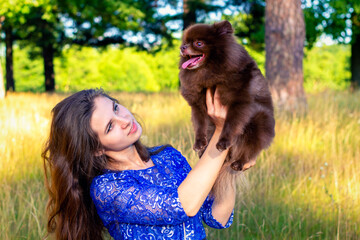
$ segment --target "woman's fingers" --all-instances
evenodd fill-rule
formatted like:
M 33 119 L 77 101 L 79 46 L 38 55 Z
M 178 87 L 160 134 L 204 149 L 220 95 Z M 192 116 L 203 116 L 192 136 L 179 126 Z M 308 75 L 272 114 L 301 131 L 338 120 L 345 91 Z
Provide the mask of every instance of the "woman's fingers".
M 208 114 L 209 115 L 212 117 L 216 117 L 225 118 L 226 116 L 227 111 L 227 107 L 222 105 L 220 101 L 220 97 L 217 88 L 215 91 L 214 96 L 212 96 L 211 91 L 210 89 L 207 89 L 206 94 L 206 102 Z
M 207 107 L 208 115 L 212 116 L 214 113 L 214 106 L 213 99 L 211 95 L 211 90 L 208 88 L 206 92 L 206 103 Z
M 220 98 L 218 92 L 218 91 L 216 88 L 214 95 L 214 101 L 213 99 L 215 111 L 218 113 L 221 112 L 223 106 L 222 106 L 220 102 Z
M 208 115 L 209 115 L 213 122 L 217 127 L 222 128 L 227 114 L 227 106 L 223 106 L 220 101 L 220 97 L 217 89 L 216 89 L 213 97 L 210 89 L 207 89 L 206 94 L 206 102 Z
M 214 95 L 214 111 L 216 116 L 220 118 L 225 119 L 227 114 L 227 111 L 228 107 L 221 104 L 220 100 L 220 96 L 217 89 L 216 88 Z
M 242 171 L 245 171 L 252 167 L 256 164 L 256 159 L 252 159 L 254 160 L 251 160 L 248 162 L 244 164 Z

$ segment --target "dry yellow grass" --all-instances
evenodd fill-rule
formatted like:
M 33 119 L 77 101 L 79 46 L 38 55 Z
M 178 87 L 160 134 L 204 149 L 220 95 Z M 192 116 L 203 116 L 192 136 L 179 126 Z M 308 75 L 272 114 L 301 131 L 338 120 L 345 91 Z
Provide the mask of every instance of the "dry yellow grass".
M 259 157 L 257 165 L 245 174 L 248 180 L 248 190 L 239 196 L 233 227 L 226 230 L 208 230 L 209 239 L 360 239 L 360 165 L 360 93 L 352 94 L 341 92 L 328 92 L 308 96 L 309 108 L 307 114 L 303 116 L 276 114 L 276 136 L 272 146 Z M 5 100 L 0 101 L 0 239 L 38 239 L 44 236 L 45 230 L 44 210 L 47 197 L 43 184 L 42 161 L 40 157 L 42 145 L 48 134 L 51 108 L 66 95 L 29 94 L 31 93 L 9 94 Z M 121 103 L 137 114 L 144 127 L 144 135 L 142 139 L 148 146 L 160 144 L 170 143 L 184 154 L 192 165 L 196 162 L 197 158 L 192 150 L 193 134 L 190 119 L 190 108 L 178 93 L 160 94 L 144 94 L 114 93 Z

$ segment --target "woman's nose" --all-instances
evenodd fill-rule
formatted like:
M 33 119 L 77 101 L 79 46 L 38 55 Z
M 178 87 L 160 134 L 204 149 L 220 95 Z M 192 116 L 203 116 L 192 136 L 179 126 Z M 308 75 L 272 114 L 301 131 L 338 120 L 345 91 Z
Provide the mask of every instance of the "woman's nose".
M 118 121 L 122 129 L 124 129 L 128 127 L 131 123 L 131 120 L 128 118 L 124 116 L 117 116 L 116 119 L 116 121 Z

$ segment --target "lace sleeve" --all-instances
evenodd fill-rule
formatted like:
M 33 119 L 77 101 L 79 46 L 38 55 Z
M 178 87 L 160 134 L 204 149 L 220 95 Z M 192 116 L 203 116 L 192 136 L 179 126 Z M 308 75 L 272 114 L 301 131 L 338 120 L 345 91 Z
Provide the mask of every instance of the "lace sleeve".
M 172 225 L 181 223 L 185 221 L 189 218 L 185 213 L 181 205 L 176 188 L 164 187 L 153 185 L 148 185 L 140 184 L 135 180 L 130 178 L 119 180 L 111 180 L 99 178 L 94 181 L 91 192 L 93 200 L 97 209 L 98 213 L 104 222 L 110 222 L 115 220 L 119 222 L 137 224 L 162 225 Z
M 228 221 L 225 226 L 223 225 L 214 218 L 212 214 L 212 205 L 215 199 L 208 197 L 205 201 L 201 209 L 202 218 L 205 223 L 209 226 L 213 228 L 221 229 L 230 227 L 233 221 L 233 219 L 234 209 L 232 212 Z

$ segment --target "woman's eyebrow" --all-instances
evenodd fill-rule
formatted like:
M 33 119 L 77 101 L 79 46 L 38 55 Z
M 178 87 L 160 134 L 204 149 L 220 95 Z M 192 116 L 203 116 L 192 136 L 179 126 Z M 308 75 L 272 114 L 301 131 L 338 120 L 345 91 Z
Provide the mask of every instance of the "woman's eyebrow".
M 105 128 L 104 133 L 105 135 L 107 133 L 107 129 L 108 129 L 112 121 L 112 117 L 107 124 Z M 115 106 L 116 102 L 115 104 L 115 101 L 112 101 L 112 110 L 114 110 Z

